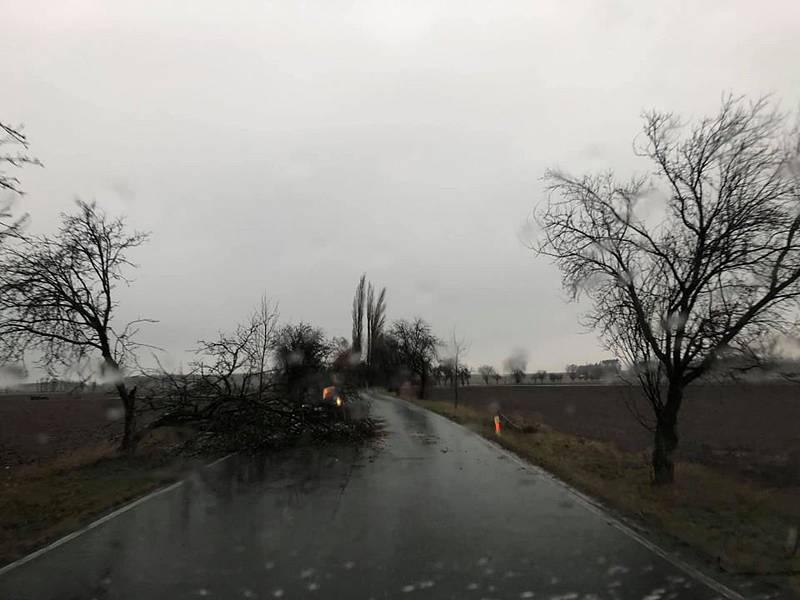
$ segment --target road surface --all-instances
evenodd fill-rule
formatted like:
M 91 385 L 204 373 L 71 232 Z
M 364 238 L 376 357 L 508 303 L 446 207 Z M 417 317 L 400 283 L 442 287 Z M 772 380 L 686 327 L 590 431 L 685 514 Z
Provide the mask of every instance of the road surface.
M 81 535 L 0 576 L 0 596 L 3 600 L 74 599 L 186 599 L 316 598 L 322 599 L 449 598 L 457 599 L 522 598 L 574 600 L 600 598 L 649 600 L 721 598 L 721 594 L 645 547 L 587 507 L 561 485 L 514 460 L 510 455 L 448 420 L 393 398 L 372 396 L 371 412 L 386 423 L 387 435 L 367 448 L 300 449 L 258 458 L 235 456 L 193 474 L 181 485 L 149 499 Z

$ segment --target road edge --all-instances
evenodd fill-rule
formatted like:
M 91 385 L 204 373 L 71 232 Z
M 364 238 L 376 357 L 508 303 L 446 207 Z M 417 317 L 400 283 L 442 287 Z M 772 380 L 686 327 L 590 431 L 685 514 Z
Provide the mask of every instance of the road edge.
M 575 497 L 584 508 L 601 517 L 610 525 L 713 591 L 730 600 L 747 600 L 746 596 L 719 581 L 714 577 L 662 547 L 655 541 L 647 537 L 657 537 L 653 532 L 630 522 L 626 518 L 596 499 L 580 491 L 540 466 L 526 460 L 505 447 L 477 433 L 460 423 L 402 398 L 382 392 L 371 391 L 370 393 L 392 400 L 399 400 L 413 409 L 426 412 L 457 426 L 475 436 L 492 449 L 502 453 L 526 470 L 546 479 L 560 487 Z

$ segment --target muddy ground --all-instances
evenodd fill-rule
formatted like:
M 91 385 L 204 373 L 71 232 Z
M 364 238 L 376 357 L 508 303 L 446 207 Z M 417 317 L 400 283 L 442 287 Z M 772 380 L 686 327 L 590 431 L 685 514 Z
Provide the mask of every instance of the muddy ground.
M 800 486 L 800 386 L 770 384 L 697 385 L 688 389 L 680 420 L 680 455 L 685 459 L 716 466 L 777 486 Z M 461 402 L 477 408 L 533 417 L 558 430 L 614 443 L 623 450 L 647 453 L 651 445 L 651 435 L 632 414 L 631 405 L 646 417 L 650 409 L 636 388 L 619 385 L 554 384 L 550 385 L 529 385 L 469 386 L 459 389 Z M 35 399 L 30 395 L 0 395 L 0 467 L 46 460 L 73 449 L 96 445 L 120 435 L 122 423 L 121 405 L 114 395 L 105 393 L 75 395 L 51 393 L 44 399 Z M 428 395 L 433 399 L 452 399 L 452 389 L 434 387 Z
M 102 393 L 87 393 L 80 395 L 62 393 L 34 394 L 0 394 L 0 468 L 11 465 L 24 464 L 52 458 L 70 450 L 98 445 L 121 434 L 123 414 L 120 401 L 113 395 Z

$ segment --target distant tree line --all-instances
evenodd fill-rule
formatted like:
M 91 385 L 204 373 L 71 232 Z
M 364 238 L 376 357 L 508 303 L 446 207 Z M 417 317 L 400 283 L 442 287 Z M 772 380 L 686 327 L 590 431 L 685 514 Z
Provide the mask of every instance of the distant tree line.
M 458 388 L 470 384 L 473 371 L 461 361 L 469 345 L 454 332 L 448 344 L 434 332 L 430 324 L 420 316 L 409 319 L 402 318 L 390 322 L 386 320 L 387 295 L 386 288 L 379 289 L 363 274 L 357 283 L 351 311 L 352 327 L 351 343 L 348 350 L 352 381 L 357 385 L 369 385 L 382 386 L 396 391 L 405 386 L 414 387 L 419 398 L 425 398 L 430 385 L 448 385 L 452 387 L 456 405 L 458 397 Z M 364 321 L 366 317 L 366 338 L 364 334 Z
M 566 365 L 565 372 L 570 381 L 583 380 L 595 381 L 615 376 L 620 373 L 620 368 L 619 361 L 615 360 L 607 360 L 595 363 L 590 363 L 578 365 L 574 364 Z

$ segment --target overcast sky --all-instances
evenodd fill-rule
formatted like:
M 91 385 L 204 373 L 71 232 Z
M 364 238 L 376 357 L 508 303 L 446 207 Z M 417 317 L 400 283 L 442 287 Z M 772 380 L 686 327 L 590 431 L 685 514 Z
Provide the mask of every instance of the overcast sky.
M 595 335 L 584 333 L 578 322 L 581 307 L 567 303 L 556 269 L 525 247 L 530 213 L 542 196 L 541 174 L 549 166 L 579 173 L 613 168 L 624 176 L 648 167 L 632 157 L 631 142 L 639 127 L 642 108 L 660 108 L 694 116 L 714 111 L 724 90 L 747 94 L 775 93 L 789 109 L 800 103 L 800 2 L 709 1 L 705 2 L 437 1 L 368 2 L 144 1 L 2 1 L 0 44 L 0 121 L 24 125 L 34 152 L 47 166 L 21 173 L 27 195 L 18 206 L 32 214 L 32 231 L 51 231 L 58 212 L 71 209 L 74 198 L 95 199 L 110 212 L 127 214 L 132 225 L 152 232 L 152 241 L 132 257 L 141 265 L 132 287 L 121 292 L 121 318 L 147 316 L 161 321 L 143 332 L 143 340 L 170 350 L 173 363 L 184 361 L 195 340 L 231 326 L 257 304 L 262 292 L 279 302 L 283 320 L 310 320 L 332 334 L 349 336 L 351 293 L 361 272 L 388 289 L 389 319 L 421 315 L 444 337 L 454 328 L 471 342 L 467 363 L 499 365 L 516 346 L 529 351 L 528 369 L 560 370 L 568 362 L 594 361 L 606 357 Z

